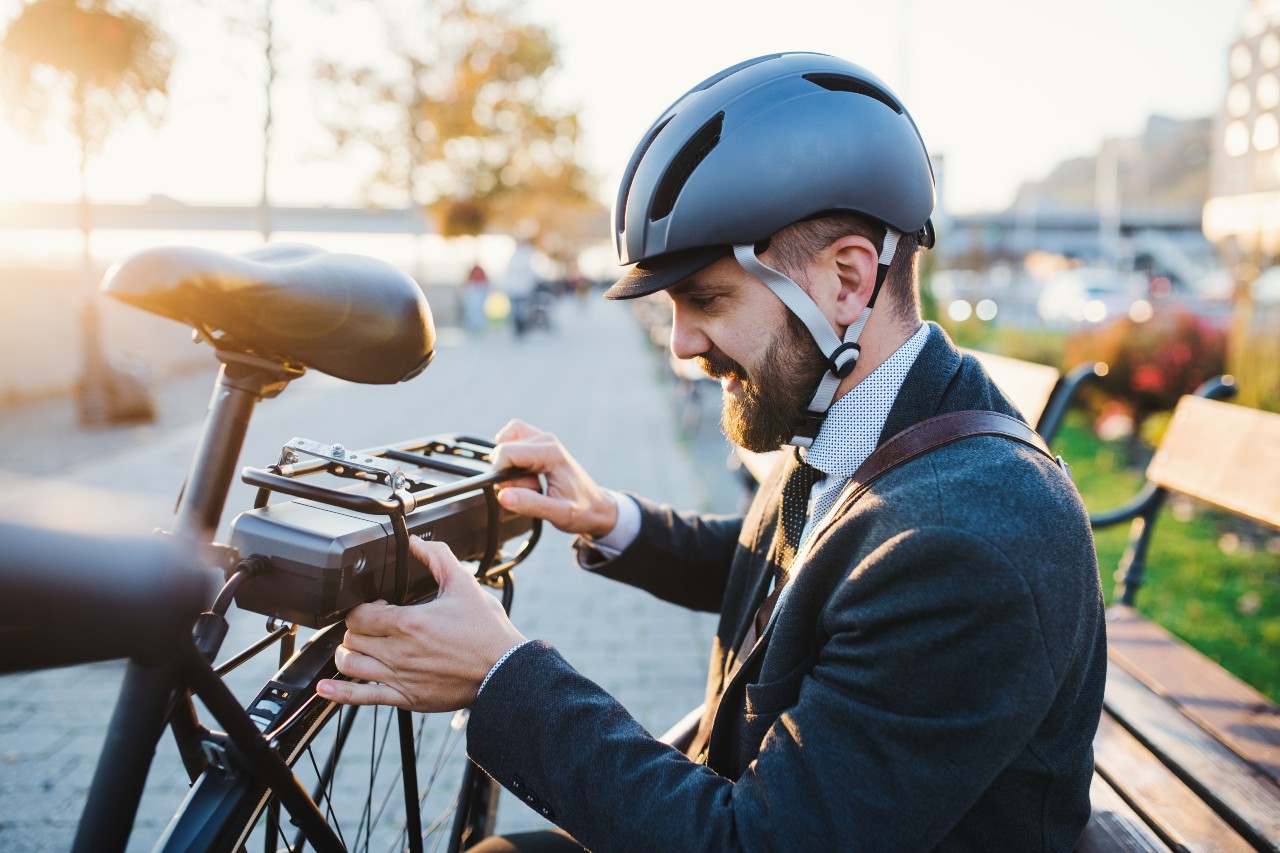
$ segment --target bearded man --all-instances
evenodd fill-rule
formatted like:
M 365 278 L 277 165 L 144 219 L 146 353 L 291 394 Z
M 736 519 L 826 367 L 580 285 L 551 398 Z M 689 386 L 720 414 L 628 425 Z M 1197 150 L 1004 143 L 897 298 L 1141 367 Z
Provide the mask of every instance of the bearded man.
M 554 437 L 515 421 L 498 435 L 497 462 L 546 477 L 545 495 L 528 479 L 502 490 L 501 504 L 574 533 L 582 566 L 690 608 L 719 612 L 701 725 L 680 749 L 651 737 L 603 689 L 581 676 L 548 644 L 526 639 L 440 544 L 414 542 L 414 551 L 442 582 L 438 600 L 418 607 L 363 606 L 352 613 L 338 667 L 367 684 L 325 682 L 321 692 L 340 701 L 439 710 L 470 706 L 467 749 L 477 764 L 564 830 L 485 841 L 482 850 L 1072 850 L 1088 820 L 1093 738 L 1101 708 L 1105 661 L 1103 609 L 1088 519 L 1074 487 L 974 359 L 961 355 L 938 326 L 921 322 L 916 282 L 916 251 L 932 245 L 933 178 L 925 146 L 901 102 L 875 76 L 848 62 L 817 54 L 779 54 L 742 62 L 703 82 L 664 112 L 635 150 L 619 193 L 614 222 L 619 261 L 632 267 L 605 295 L 619 300 L 665 291 L 674 309 L 670 348 L 722 380 L 726 434 L 750 451 L 788 450 L 744 517 L 701 517 L 599 487 Z M 954 424 L 997 424 L 984 432 Z

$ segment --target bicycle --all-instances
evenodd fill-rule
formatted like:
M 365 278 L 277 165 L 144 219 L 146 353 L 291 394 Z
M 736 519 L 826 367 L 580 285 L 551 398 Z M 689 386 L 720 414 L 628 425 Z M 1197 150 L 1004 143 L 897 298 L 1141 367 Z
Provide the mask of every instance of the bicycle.
M 136 255 L 107 273 L 104 292 L 134 306 L 190 325 L 222 362 L 212 401 L 170 531 L 147 539 L 114 540 L 0 525 L 5 551 L 0 557 L 0 672 L 123 657 L 131 659 L 76 836 L 74 850 L 124 849 L 156 744 L 169 727 L 193 787 L 156 847 L 161 850 L 368 849 L 371 845 L 460 850 L 491 832 L 498 786 L 455 753 L 466 717 L 454 714 L 440 733 L 428 732 L 424 715 L 340 707 L 315 695 L 316 681 L 337 675 L 332 657 L 343 636 L 342 613 L 363 601 L 421 602 L 435 594 L 432 577 L 408 558 L 408 536 L 422 535 L 447 541 L 461 559 L 476 562 L 478 580 L 499 589 L 508 609 L 514 592 L 511 572 L 538 544 L 540 524 L 500 509 L 495 486 L 519 472 L 492 470 L 489 441 L 457 434 L 438 435 L 360 451 L 300 438 L 287 442 L 274 465 L 242 470 L 241 478 L 259 489 L 254 508 L 235 519 L 228 544 L 213 542 L 249 420 L 258 401 L 275 397 L 309 368 L 355 382 L 389 384 L 414 377 L 435 353 L 430 309 L 416 283 L 390 265 L 355 255 L 331 255 L 310 247 L 280 244 L 237 256 L 190 248 L 158 249 Z M 277 645 L 280 669 L 245 707 L 235 700 L 222 677 Z M 231 604 L 269 618 L 264 637 L 216 665 Z M 462 765 L 460 781 L 440 794 L 438 776 L 450 765 Z M 226 731 L 216 732 L 200 723 L 194 696 Z M 340 779 L 361 759 L 359 797 Z M 315 630 L 306 643 L 297 648 L 298 626 Z M 386 794 L 374 777 L 390 775 Z M 393 737 L 400 757 L 386 759 Z

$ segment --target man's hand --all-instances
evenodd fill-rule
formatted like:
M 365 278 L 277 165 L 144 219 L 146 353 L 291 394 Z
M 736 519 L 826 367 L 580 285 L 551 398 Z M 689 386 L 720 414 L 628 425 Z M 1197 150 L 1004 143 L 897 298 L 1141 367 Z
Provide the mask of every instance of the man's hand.
M 514 419 L 498 433 L 493 458 L 494 468 L 519 467 L 545 476 L 547 485 L 546 494 L 540 494 L 535 477 L 516 479 L 499 486 L 498 499 L 505 508 L 520 514 L 542 518 L 564 532 L 599 537 L 607 535 L 617 523 L 617 508 L 613 498 L 596 483 L 553 435 Z
M 422 712 L 452 711 L 472 705 L 481 682 L 499 658 L 525 639 L 510 622 L 497 599 L 484 591 L 443 542 L 426 542 L 415 537 L 410 540 L 410 553 L 426 565 L 439 584 L 439 595 L 430 602 L 401 608 L 380 602 L 359 605 L 346 616 L 347 634 L 334 659 L 343 674 L 372 683 L 362 684 L 324 679 L 316 687 L 321 696 L 350 705 L 384 704 Z

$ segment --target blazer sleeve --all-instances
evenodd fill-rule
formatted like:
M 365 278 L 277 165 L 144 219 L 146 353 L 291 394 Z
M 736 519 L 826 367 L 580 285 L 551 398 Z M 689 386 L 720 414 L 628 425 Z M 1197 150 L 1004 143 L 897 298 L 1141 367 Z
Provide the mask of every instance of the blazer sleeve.
M 692 513 L 677 512 L 667 505 L 660 505 L 641 497 L 629 494 L 641 508 L 641 526 L 637 539 L 615 559 L 590 568 L 592 572 L 645 590 L 659 598 L 695 610 L 716 612 L 720 610 L 743 519 L 739 516 L 705 516 Z
M 553 648 L 536 642 L 522 647 L 494 676 L 472 709 L 468 733 L 469 754 L 486 772 L 592 850 L 883 850 L 930 849 L 938 844 L 1025 746 L 1046 713 L 1058 688 L 1033 596 L 1001 550 L 961 530 L 914 530 L 886 544 L 858 564 L 827 602 L 818 629 L 828 635 L 814 659 L 801 662 L 797 671 L 747 689 L 745 720 L 773 715 L 756 758 L 733 782 L 654 739 L 609 695 L 572 669 Z M 768 707 L 784 695 L 783 707 Z

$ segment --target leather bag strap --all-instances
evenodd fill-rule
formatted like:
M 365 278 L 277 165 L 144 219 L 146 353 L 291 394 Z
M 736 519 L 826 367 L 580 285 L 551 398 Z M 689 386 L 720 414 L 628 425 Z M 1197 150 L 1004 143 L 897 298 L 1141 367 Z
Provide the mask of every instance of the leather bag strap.
M 1017 418 L 997 412 L 977 410 L 966 410 L 941 414 L 920 422 L 898 433 L 874 451 L 853 474 L 840 503 L 845 504 L 856 500 L 879 479 L 896 467 L 921 456 L 934 449 L 968 437 L 984 435 L 1002 436 L 1029 446 L 1054 461 L 1054 457 L 1042 437 L 1029 426 Z

